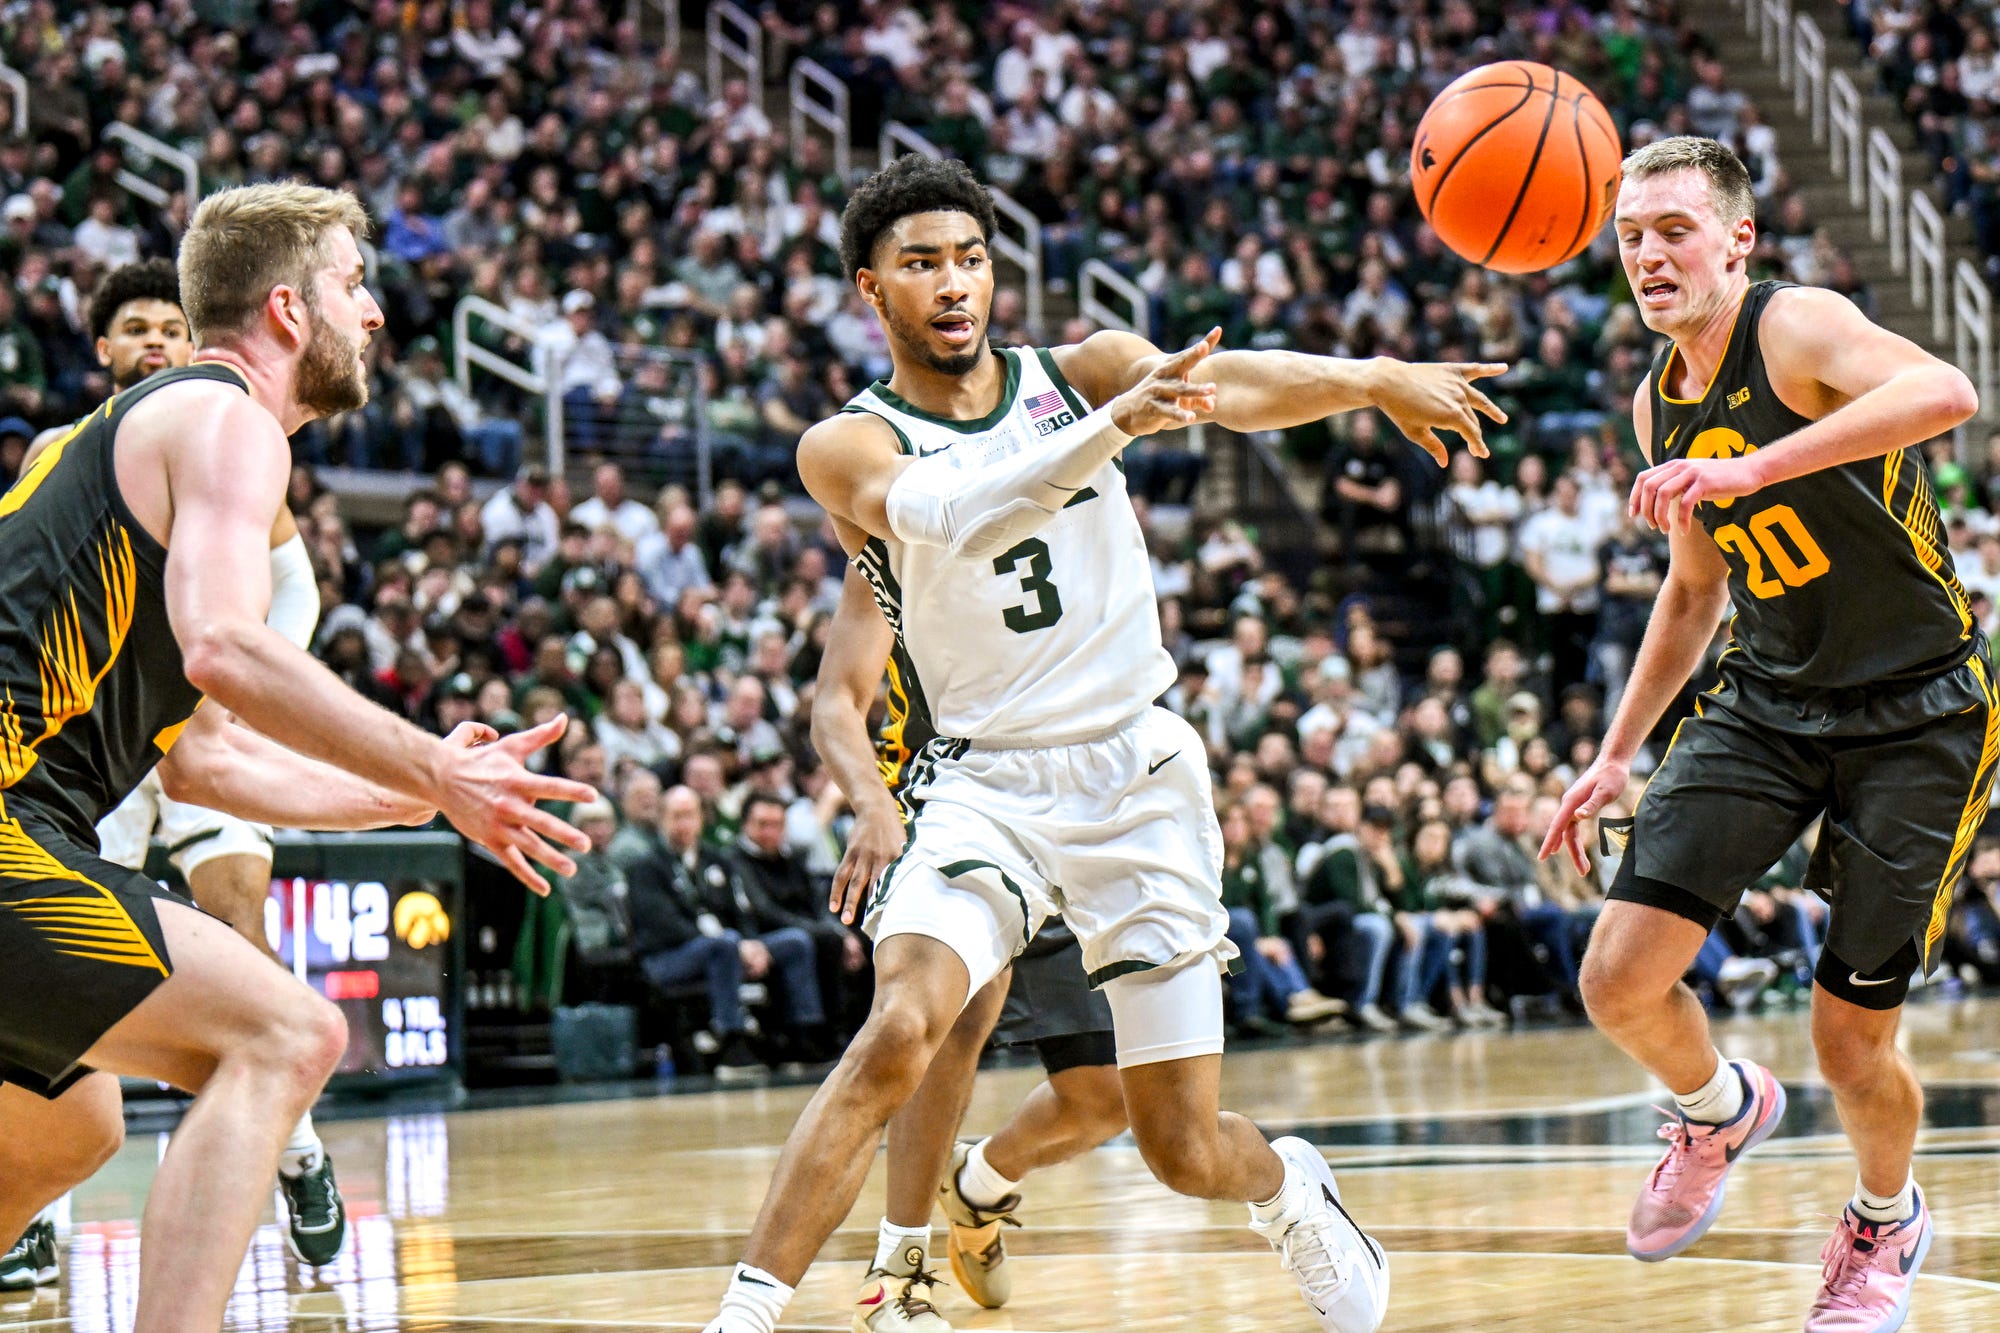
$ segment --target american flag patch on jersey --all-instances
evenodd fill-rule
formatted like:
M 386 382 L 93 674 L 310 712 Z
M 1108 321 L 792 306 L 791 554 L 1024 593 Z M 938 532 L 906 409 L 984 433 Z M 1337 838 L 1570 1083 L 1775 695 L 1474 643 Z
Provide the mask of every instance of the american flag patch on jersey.
M 1028 411 L 1031 421 L 1051 414 L 1061 409 L 1064 405 L 1060 391 L 1052 389 L 1027 400 Z

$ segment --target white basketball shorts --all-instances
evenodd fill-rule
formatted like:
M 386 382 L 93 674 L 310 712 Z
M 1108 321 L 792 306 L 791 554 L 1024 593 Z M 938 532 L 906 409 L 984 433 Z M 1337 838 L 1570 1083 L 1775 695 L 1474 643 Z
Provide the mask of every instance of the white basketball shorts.
M 1150 1023 L 1146 1056 L 1120 1046 L 1121 1065 L 1221 1050 L 1220 982 L 1214 970 L 1236 956 L 1220 899 L 1221 841 L 1202 739 L 1183 719 L 1154 707 L 1099 739 L 1052 747 L 1012 749 L 944 738 L 933 741 L 912 766 L 907 795 L 915 810 L 905 851 L 885 872 L 865 912 L 863 928 L 878 943 L 896 934 L 919 934 L 939 940 L 960 956 L 969 971 L 968 999 L 1007 966 L 1051 914 L 1060 913 L 1081 944 L 1084 968 L 1092 986 L 1205 961 L 1218 999 L 1211 1019 L 1204 1004 L 1188 1011 L 1188 1022 L 1202 1030 L 1164 1041 Z
M 99 823 L 100 854 L 106 860 L 142 871 L 154 833 L 168 849 L 170 862 L 185 879 L 206 862 L 230 855 L 253 855 L 269 862 L 274 854 L 271 828 L 198 806 L 177 802 L 164 795 L 156 771 L 149 773 L 125 800 Z

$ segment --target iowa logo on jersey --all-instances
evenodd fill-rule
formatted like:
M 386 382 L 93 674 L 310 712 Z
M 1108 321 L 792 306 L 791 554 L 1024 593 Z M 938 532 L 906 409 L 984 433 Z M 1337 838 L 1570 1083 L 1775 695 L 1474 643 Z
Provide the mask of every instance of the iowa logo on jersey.
M 1688 447 L 1687 457 L 1692 460 L 1721 459 L 1743 456 L 1756 451 L 1758 446 L 1746 440 L 1740 432 L 1726 427 L 1715 427 L 1700 432 Z M 1708 501 L 1720 509 L 1729 509 L 1734 503 L 1733 498 Z M 1741 392 L 1747 395 L 1749 391 L 1745 389 Z

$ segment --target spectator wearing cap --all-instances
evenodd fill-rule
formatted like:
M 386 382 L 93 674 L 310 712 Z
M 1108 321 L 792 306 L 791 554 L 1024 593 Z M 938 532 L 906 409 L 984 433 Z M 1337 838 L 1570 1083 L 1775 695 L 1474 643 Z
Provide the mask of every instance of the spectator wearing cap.
M 569 521 L 597 532 L 609 529 L 637 547 L 659 532 L 659 521 L 649 508 L 627 496 L 625 470 L 616 463 L 602 462 L 592 470 L 592 495 L 571 509 Z
M 547 469 L 537 464 L 529 464 L 519 470 L 512 485 L 495 492 L 482 507 L 480 513 L 487 554 L 501 541 L 516 540 L 521 543 L 524 569 L 533 575 L 556 552 L 559 529 L 557 517 L 548 500 L 550 479 Z
M 446 372 L 438 339 L 424 334 L 411 343 L 399 385 L 399 400 L 393 416 L 402 433 L 402 462 L 407 469 L 430 468 L 470 452 L 488 475 L 506 476 L 518 469 L 524 434 L 518 420 L 491 415 Z
M 535 341 L 539 369 L 559 384 L 564 406 L 566 439 L 571 447 L 581 451 L 601 448 L 608 438 L 609 425 L 616 416 L 623 388 L 611 340 L 596 326 L 597 301 L 590 291 L 581 288 L 569 290 L 561 300 L 559 317 L 541 328 Z
M 31 423 L 18 416 L 11 416 L 0 420 L 0 490 L 10 485 L 18 478 L 27 448 L 35 433 Z

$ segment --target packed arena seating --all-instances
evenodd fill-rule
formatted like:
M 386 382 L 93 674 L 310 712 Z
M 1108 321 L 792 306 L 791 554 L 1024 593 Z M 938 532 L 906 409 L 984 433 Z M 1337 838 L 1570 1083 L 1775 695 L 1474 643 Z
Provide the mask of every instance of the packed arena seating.
M 321 657 L 382 704 L 441 731 L 471 716 L 508 731 L 566 710 L 577 720 L 555 761 L 606 794 L 578 817 L 596 849 L 524 932 L 514 971 L 529 1005 L 649 991 L 685 1026 L 713 1027 L 723 1067 L 825 1056 L 866 1007 L 866 949 L 823 908 L 847 818 L 806 737 L 812 684 L 846 560 L 827 526 L 802 525 L 790 455 L 800 432 L 888 367 L 879 330 L 837 268 L 837 218 L 847 188 L 816 145 L 787 145 L 752 87 L 712 87 L 603 0 L 381 4 L 199 0 L 78 8 L 31 0 L 0 15 L 0 45 L 30 82 L 35 133 L 0 145 L 0 479 L 11 481 L 30 432 L 85 411 L 107 390 L 80 325 L 91 287 L 113 265 L 174 250 L 190 200 L 153 208 L 117 182 L 127 163 L 105 127 L 126 122 L 195 153 L 205 189 L 292 175 L 357 190 L 372 214 L 385 329 L 371 342 L 372 404 L 299 436 L 293 502 L 322 578 Z M 1140 284 L 1164 344 L 1224 325 L 1227 346 L 1515 363 L 1496 396 L 1513 414 L 1488 464 L 1463 456 L 1441 475 L 1366 413 L 1291 433 L 1283 448 L 1323 485 L 1324 540 L 1339 564 L 1391 569 L 1422 530 L 1446 543 L 1456 599 L 1450 632 L 1394 621 L 1369 598 L 1305 585 L 1226 512 L 1155 523 L 1150 536 L 1167 643 L 1183 671 L 1168 701 L 1206 734 L 1223 799 L 1230 904 L 1255 966 L 1234 993 L 1241 1032 L 1336 1019 L 1367 1031 L 1480 1022 L 1575 1005 L 1577 959 L 1607 879 L 1530 855 L 1568 777 L 1591 758 L 1665 568 L 1663 546 L 1621 519 L 1635 458 L 1626 407 L 1651 353 L 1609 248 L 1546 275 L 1508 280 L 1457 262 L 1416 219 L 1405 187 L 1410 130 L 1433 91 L 1472 63 L 1526 55 L 1581 73 L 1613 110 L 1628 145 L 1690 128 L 1732 139 L 1751 165 L 1767 215 L 1756 270 L 1866 293 L 1790 191 L 1775 143 L 1668 0 L 1618 6 L 1425 4 L 819 6 L 773 0 L 762 15 L 778 61 L 809 54 L 848 83 L 862 143 L 892 116 L 970 161 L 1043 221 L 1054 296 L 1099 257 Z M 1749 1003 L 1802 985 L 1824 920 L 1789 861 L 1713 939 L 1698 978 L 1716 1003 Z M 537 466 L 542 407 L 496 379 L 452 380 L 452 312 L 469 292 L 538 331 L 529 341 L 474 320 L 470 337 L 551 371 L 561 386 L 574 476 Z M 2000 982 L 2000 845 L 1981 845 L 1952 927 L 1952 965 Z M 327 464 L 408 474 L 402 523 L 358 531 L 314 472 Z M 1961 478 L 1951 531 L 1990 631 L 2000 579 L 2000 526 Z M 726 893 L 710 919 L 680 921 L 637 905 L 677 849 Z M 995 343 L 1066 341 L 1091 327 L 1028 328 L 1017 294 L 1002 292 L 992 320 Z M 776 1049 L 746 1046 L 738 981 L 775 1014 Z M 690 460 L 705 433 L 722 480 L 704 504 Z M 1194 479 L 1162 468 L 1145 489 L 1179 511 Z

